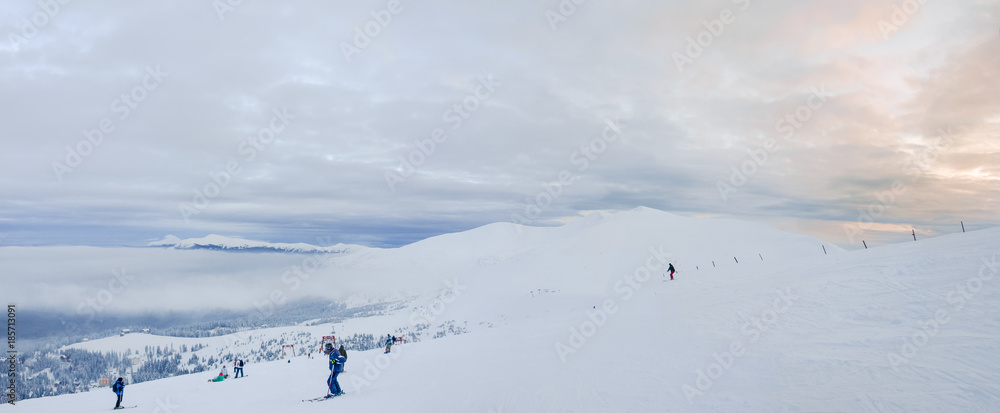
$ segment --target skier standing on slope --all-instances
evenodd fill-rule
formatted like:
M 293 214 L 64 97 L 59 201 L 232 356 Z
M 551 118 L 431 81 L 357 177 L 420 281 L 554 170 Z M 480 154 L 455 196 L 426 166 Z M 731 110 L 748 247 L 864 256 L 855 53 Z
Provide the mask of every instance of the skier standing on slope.
M 329 367 L 331 371 L 328 381 L 329 393 L 326 397 L 334 397 L 343 394 L 342 390 L 337 379 L 340 373 L 342 373 L 347 359 L 338 350 L 334 349 L 332 343 L 327 343 L 325 346 L 325 353 L 329 355 L 330 364 Z
M 668 263 L 668 269 L 671 281 L 672 280 L 674 279 L 674 276 L 673 276 L 676 271 L 672 263 Z
M 347 353 L 345 348 L 343 344 L 339 347 L 339 353 L 345 358 L 347 358 Z
M 234 378 L 239 378 L 244 376 L 243 371 L 243 367 L 244 363 L 241 359 L 237 358 L 234 362 Z
M 385 353 L 389 353 L 391 351 L 391 347 L 393 343 L 393 338 L 391 334 L 390 333 L 387 337 L 386 344 Z
M 121 404 L 123 396 L 123 391 L 124 387 L 123 378 L 119 377 L 115 383 L 111 387 L 113 391 L 117 396 L 117 400 L 116 405 L 114 409 L 122 409 Z

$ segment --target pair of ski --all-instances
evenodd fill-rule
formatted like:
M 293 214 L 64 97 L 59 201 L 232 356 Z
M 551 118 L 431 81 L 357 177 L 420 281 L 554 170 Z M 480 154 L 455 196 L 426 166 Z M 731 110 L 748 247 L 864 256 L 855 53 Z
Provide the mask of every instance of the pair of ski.
M 346 392 L 343 392 L 337 395 L 327 395 L 327 396 L 310 399 L 305 399 L 301 401 L 303 402 L 319 402 L 332 399 L 338 397 L 342 396 L 346 394 Z
M 112 410 L 118 410 L 132 408 L 137 408 L 137 405 L 133 405 L 131 406 L 121 406 L 117 408 L 113 408 Z

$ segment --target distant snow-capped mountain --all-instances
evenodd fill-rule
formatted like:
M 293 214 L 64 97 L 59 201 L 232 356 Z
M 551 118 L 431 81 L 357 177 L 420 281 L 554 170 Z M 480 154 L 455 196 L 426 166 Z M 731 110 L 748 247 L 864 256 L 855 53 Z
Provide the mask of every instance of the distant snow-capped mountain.
M 358 251 L 366 247 L 348 244 L 339 244 L 325 247 L 304 243 L 274 243 L 262 241 L 247 240 L 240 238 L 212 234 L 201 238 L 195 238 L 181 239 L 173 235 L 167 235 L 164 239 L 148 243 L 147 247 L 162 247 L 180 249 L 199 249 L 270 252 L 311 253 L 315 252 L 330 253 L 349 253 Z

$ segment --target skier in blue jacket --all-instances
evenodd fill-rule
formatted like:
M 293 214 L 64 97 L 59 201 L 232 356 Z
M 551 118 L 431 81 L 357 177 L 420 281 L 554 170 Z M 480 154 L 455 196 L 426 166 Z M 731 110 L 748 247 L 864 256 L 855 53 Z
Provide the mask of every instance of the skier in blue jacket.
M 124 385 L 122 377 L 119 377 L 115 383 L 111 386 L 113 391 L 117 396 L 117 401 L 116 405 L 114 409 L 122 409 L 121 402 L 122 402 Z
M 339 384 L 337 378 L 344 370 L 344 365 L 347 359 L 340 352 L 333 348 L 332 343 L 327 343 L 325 347 L 325 353 L 329 355 L 330 362 L 329 367 L 331 374 L 328 379 L 329 393 L 327 397 L 331 397 L 338 396 L 344 393 Z

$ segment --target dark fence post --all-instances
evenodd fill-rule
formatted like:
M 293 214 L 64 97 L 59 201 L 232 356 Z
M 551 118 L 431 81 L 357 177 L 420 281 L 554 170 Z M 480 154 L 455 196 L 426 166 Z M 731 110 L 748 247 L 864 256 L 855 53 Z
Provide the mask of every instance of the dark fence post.
M 863 244 L 866 250 L 868 248 L 864 240 L 863 239 Z
M 825 248 L 825 245 L 822 245 L 823 250 L 825 255 L 827 255 L 827 252 Z
M 914 241 L 916 241 L 915 230 L 912 230 L 911 228 L 911 232 L 913 236 Z
M 760 253 L 758 254 L 761 260 L 763 261 L 762 255 Z
M 712 262 L 713 267 L 716 267 L 714 260 Z
M 737 264 L 738 262 L 738 261 L 736 257 L 734 255 L 734 260 L 735 260 Z
M 964 226 L 964 221 L 960 221 L 963 233 L 965 233 L 966 232 Z

